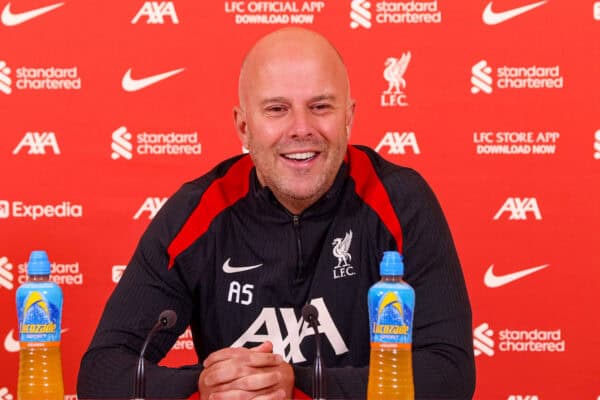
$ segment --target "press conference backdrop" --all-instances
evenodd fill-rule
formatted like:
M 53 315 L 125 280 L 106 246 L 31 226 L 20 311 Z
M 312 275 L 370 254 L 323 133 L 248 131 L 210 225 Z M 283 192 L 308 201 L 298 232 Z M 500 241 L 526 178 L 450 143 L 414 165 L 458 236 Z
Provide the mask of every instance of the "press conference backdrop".
M 14 301 L 16 287 L 26 278 L 26 262 L 31 249 L 46 249 L 51 256 L 54 279 L 64 288 L 63 359 L 66 399 L 74 399 L 79 360 L 89 342 L 105 302 L 122 273 L 144 229 L 167 199 L 181 184 L 208 171 L 218 161 L 242 152 L 232 121 L 232 107 L 237 103 L 237 75 L 244 53 L 258 37 L 279 27 L 293 25 L 321 31 L 339 48 L 348 67 L 357 107 L 351 142 L 369 145 L 387 159 L 419 170 L 435 189 L 452 228 L 473 304 L 473 329 L 477 371 L 476 399 L 600 399 L 600 375 L 598 322 L 600 193 L 600 2 L 585 0 L 363 1 L 359 0 L 283 1 L 101 1 L 3 0 L 0 24 L 0 301 L 3 312 L 0 321 L 0 400 L 15 400 L 18 363 L 17 323 Z M 189 329 L 178 341 L 164 363 L 174 365 L 195 362 Z

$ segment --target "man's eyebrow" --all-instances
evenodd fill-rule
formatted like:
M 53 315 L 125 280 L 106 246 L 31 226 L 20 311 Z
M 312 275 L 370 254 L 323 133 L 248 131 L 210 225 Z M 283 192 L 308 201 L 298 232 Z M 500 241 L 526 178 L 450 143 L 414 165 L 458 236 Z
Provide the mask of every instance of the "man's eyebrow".
M 261 101 L 261 105 L 264 106 L 273 103 L 288 103 L 289 99 L 286 98 L 281 96 L 277 96 L 275 97 L 270 97 L 265 99 Z M 326 100 L 330 101 L 334 101 L 336 100 L 336 96 L 332 94 L 323 94 L 310 98 L 309 102 L 321 101 Z
M 325 100 L 334 101 L 336 100 L 336 96 L 332 94 L 324 94 L 312 98 L 311 101 L 321 101 Z

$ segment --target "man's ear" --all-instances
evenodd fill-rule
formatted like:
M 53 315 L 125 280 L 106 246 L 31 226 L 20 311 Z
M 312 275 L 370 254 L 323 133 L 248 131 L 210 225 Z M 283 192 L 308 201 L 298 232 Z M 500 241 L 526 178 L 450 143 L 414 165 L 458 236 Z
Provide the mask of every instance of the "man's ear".
M 233 108 L 233 114 L 234 122 L 236 130 L 238 137 L 241 142 L 243 147 L 247 149 L 248 147 L 248 134 L 246 118 L 245 113 L 238 105 Z
M 351 100 L 351 104 L 349 106 L 347 111 L 345 125 L 346 123 L 346 131 L 347 139 L 351 138 L 350 137 L 352 125 L 353 123 L 356 104 L 354 100 Z

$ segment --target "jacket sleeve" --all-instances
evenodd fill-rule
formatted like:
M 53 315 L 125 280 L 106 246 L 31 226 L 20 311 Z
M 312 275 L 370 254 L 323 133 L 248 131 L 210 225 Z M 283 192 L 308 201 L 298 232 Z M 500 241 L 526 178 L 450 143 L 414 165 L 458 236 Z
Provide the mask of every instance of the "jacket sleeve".
M 416 399 L 471 399 L 474 393 L 475 381 L 475 368 L 472 335 L 472 319 L 470 303 L 464 278 L 451 233 L 441 208 L 432 190 L 419 174 L 411 170 L 405 170 L 403 178 L 393 184 L 393 190 L 398 192 L 394 206 L 399 217 L 403 233 L 403 241 L 402 252 L 404 256 L 406 280 L 415 290 L 416 300 L 414 313 L 413 340 L 413 367 Z
M 173 368 L 158 366 L 158 362 L 164 357 L 189 323 L 192 311 L 191 285 L 183 280 L 181 268 L 177 263 L 169 270 L 167 252 L 168 242 L 177 232 L 170 231 L 182 223 L 176 219 L 181 218 L 174 208 L 186 208 L 175 194 L 175 200 L 169 200 L 154 219 L 142 237 L 138 246 L 120 281 L 107 302 L 91 344 L 81 360 L 77 386 L 78 397 L 83 399 L 102 398 L 129 398 L 133 394 L 134 380 L 138 356 L 146 337 L 157 321 L 159 314 L 166 309 L 174 310 L 178 317 L 174 327 L 157 332 L 147 348 L 145 373 L 146 377 L 146 395 L 150 398 L 187 398 L 198 390 L 197 381 L 202 368 L 201 365 Z

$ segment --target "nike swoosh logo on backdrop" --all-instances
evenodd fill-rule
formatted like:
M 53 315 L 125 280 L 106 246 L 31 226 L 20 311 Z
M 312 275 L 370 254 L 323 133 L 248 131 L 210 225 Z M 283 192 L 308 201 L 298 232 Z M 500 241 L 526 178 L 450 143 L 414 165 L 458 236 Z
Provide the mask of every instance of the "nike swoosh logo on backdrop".
M 262 266 L 264 264 L 259 264 L 250 266 L 238 267 L 234 267 L 230 266 L 230 258 L 228 258 L 223 265 L 223 271 L 226 273 L 236 273 L 250 270 L 258 268 Z
M 493 272 L 493 263 L 487 270 L 484 277 L 484 282 L 487 287 L 494 288 L 500 287 L 534 273 L 549 266 L 549 264 L 542 265 L 522 270 L 504 275 L 495 275 Z
M 4 8 L 0 17 L 3 24 L 7 26 L 15 26 L 21 24 L 44 14 L 64 5 L 64 3 L 59 3 L 19 13 L 15 13 L 11 12 L 10 7 L 10 2 Z
M 140 90 L 157 83 L 161 81 L 171 77 L 183 71 L 185 68 L 181 68 L 167 72 L 155 75 L 140 79 L 133 79 L 131 76 L 131 68 L 127 70 L 122 80 L 122 86 L 125 91 L 131 92 Z
M 484 22 L 489 25 L 496 25 L 518 16 L 540 6 L 545 4 L 548 0 L 545 0 L 508 10 L 501 12 L 494 12 L 492 9 L 492 2 L 490 1 L 484 10 L 482 18 Z
M 5 338 L 4 342 L 4 346 L 7 352 L 18 352 L 20 349 L 19 341 L 14 338 L 13 334 L 14 330 L 11 329 Z

